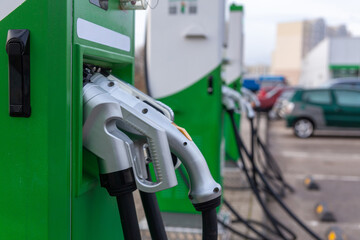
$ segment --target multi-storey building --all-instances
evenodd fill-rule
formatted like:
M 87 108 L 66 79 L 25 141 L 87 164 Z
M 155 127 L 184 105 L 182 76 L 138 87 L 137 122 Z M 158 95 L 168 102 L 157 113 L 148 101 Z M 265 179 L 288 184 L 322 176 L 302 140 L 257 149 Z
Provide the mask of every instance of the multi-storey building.
M 307 20 L 303 21 L 282 23 L 278 24 L 276 45 L 272 60 L 271 73 L 278 75 L 284 75 L 290 84 L 294 85 L 298 84 L 301 73 L 302 63 L 305 56 L 316 46 L 327 37 L 342 37 L 351 36 L 347 30 L 345 25 L 341 25 L 336 27 L 328 27 L 323 18 L 313 20 Z

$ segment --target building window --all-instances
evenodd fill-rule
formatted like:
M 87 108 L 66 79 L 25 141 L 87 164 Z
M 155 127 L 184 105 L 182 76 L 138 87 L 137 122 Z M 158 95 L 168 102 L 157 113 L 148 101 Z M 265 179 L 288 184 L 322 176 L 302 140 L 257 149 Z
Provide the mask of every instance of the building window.
M 352 77 L 356 77 L 360 76 L 360 71 L 359 73 L 360 66 L 352 66 L 354 67 L 348 66 L 343 66 L 345 67 L 338 66 L 340 67 L 336 66 L 334 67 L 330 67 L 331 69 L 332 78 Z
M 196 14 L 197 12 L 197 6 L 190 6 L 189 9 L 189 14 Z
M 177 14 L 177 6 L 170 6 L 169 9 L 169 14 L 173 15 L 176 14 Z

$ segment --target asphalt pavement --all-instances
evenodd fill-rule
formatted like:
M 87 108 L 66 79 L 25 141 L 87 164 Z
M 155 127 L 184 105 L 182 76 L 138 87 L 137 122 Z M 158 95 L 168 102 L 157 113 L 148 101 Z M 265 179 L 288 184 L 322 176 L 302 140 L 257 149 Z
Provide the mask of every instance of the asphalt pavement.
M 326 131 L 318 132 L 312 137 L 308 139 L 299 139 L 293 135 L 292 129 L 286 128 L 284 121 L 271 121 L 268 126 L 268 144 L 272 153 L 277 160 L 282 169 L 286 179 L 297 191 L 293 194 L 288 194 L 284 201 L 305 223 L 323 239 L 326 239 L 326 232 L 330 227 L 337 226 L 341 228 L 347 237 L 347 240 L 360 240 L 360 131 Z M 271 198 L 268 206 L 274 214 L 296 232 L 299 240 L 308 240 L 313 239 L 298 227 Z M 316 204 L 323 201 L 327 203 L 329 209 L 334 215 L 337 221 L 328 223 L 321 222 L 315 213 L 315 208 Z M 311 175 L 320 187 L 320 191 L 310 191 L 305 188 L 304 183 L 304 178 Z

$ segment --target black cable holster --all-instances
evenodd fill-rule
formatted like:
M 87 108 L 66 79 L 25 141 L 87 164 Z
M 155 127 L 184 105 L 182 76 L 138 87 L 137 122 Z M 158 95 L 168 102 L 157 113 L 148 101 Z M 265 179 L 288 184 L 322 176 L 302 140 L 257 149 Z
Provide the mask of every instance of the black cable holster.
M 202 211 L 201 212 L 216 208 L 217 207 L 221 204 L 221 196 L 218 197 L 214 199 L 203 203 L 193 204 L 194 208 L 198 211 Z
M 134 169 L 131 168 L 107 174 L 100 174 L 100 179 L 101 187 L 102 187 L 106 188 L 110 196 L 119 196 L 123 194 L 130 193 L 136 190 L 136 185 L 133 170 Z

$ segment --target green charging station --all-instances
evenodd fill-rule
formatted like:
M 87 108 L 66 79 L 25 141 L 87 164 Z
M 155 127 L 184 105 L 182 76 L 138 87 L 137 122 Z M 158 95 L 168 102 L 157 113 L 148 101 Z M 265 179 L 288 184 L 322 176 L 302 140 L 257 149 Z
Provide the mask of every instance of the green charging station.
M 231 4 L 230 8 L 228 24 L 227 44 L 225 52 L 226 63 L 223 67 L 224 76 L 223 74 L 225 85 L 226 85 L 240 92 L 241 86 L 241 82 L 243 71 L 243 57 L 244 49 L 243 45 L 244 41 L 243 26 L 243 19 L 244 13 L 242 5 Z M 237 161 L 239 157 L 235 139 L 234 132 L 231 126 L 231 122 L 229 116 L 224 111 L 223 115 L 225 150 L 226 157 L 225 158 L 226 161 Z M 238 124 L 238 128 L 240 125 L 240 121 L 241 117 L 239 114 L 235 114 L 235 119 Z
M 221 96 L 221 65 L 223 50 L 225 25 L 225 1 L 219 0 L 210 2 L 205 0 L 187 0 L 183 1 L 165 0 L 159 2 L 156 8 L 149 11 L 147 29 L 146 52 L 147 84 L 150 95 L 155 98 L 160 100 L 172 108 L 175 114 L 175 122 L 186 129 L 206 159 L 212 175 L 216 182 L 221 183 L 221 167 L 223 160 L 223 152 L 220 148 L 222 132 L 222 124 L 221 113 L 222 109 Z M 187 199 L 188 190 L 182 179 L 178 174 L 178 186 L 161 192 L 157 193 L 161 211 L 168 212 L 197 213 L 193 207 Z
M 125 81 L 132 83 L 134 75 L 134 10 L 127 10 L 135 7 L 127 1 L 111 0 L 18 0 L 1 2 L 0 27 L 0 120 L 2 127 L 2 139 L 0 147 L 0 156 L 2 163 L 0 170 L 0 206 L 0 239 L 60 239 L 89 240 L 122 239 L 122 231 L 116 202 L 99 183 L 96 157 L 84 149 L 82 143 L 82 103 L 83 63 L 93 64 L 111 69 L 113 74 Z

